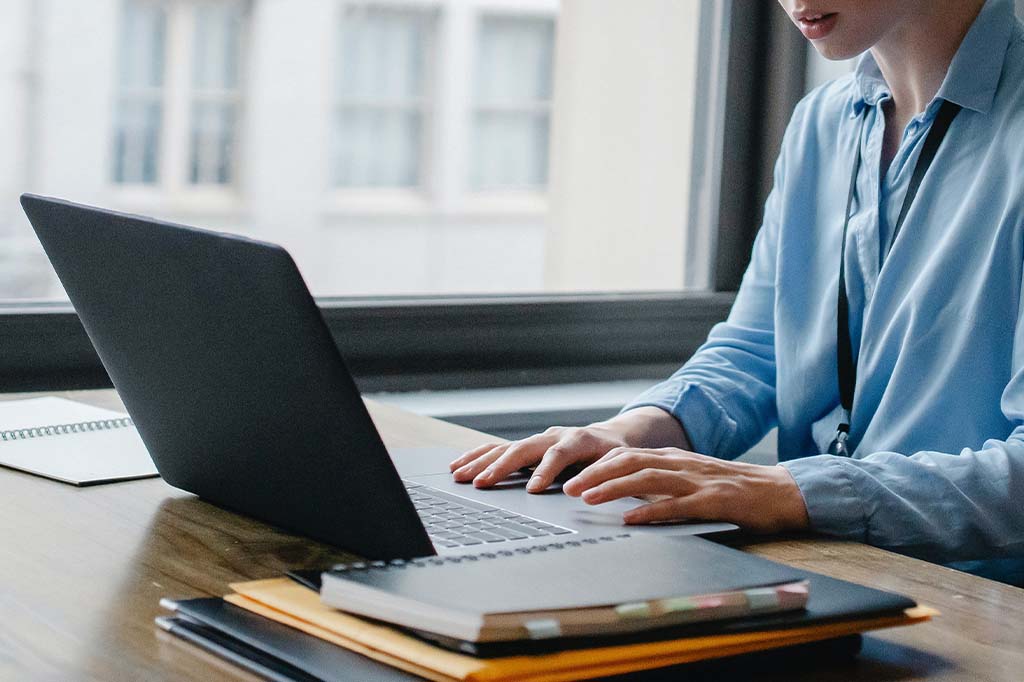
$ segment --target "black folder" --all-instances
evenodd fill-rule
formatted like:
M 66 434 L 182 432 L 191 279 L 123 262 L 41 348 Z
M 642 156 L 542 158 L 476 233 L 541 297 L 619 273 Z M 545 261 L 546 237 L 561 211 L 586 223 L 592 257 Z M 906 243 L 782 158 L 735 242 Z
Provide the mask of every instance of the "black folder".
M 273 682 L 401 682 L 420 678 L 395 668 L 390 667 L 300 631 L 261 617 L 217 598 L 203 598 L 174 602 L 178 617 L 158 619 L 162 626 L 178 637 Z M 709 680 L 726 676 L 741 679 L 768 666 L 781 669 L 796 666 L 815 666 L 851 657 L 859 652 L 862 641 L 859 634 L 822 641 L 747 654 L 723 661 L 711 661 L 629 674 L 618 679 L 662 681 L 675 678 L 681 668 L 695 674 L 702 671 Z
M 383 664 L 339 646 L 260 616 L 217 598 L 202 598 L 161 603 L 173 607 L 177 618 L 158 619 L 158 624 L 173 634 L 267 679 L 283 682 L 310 682 L 314 680 L 329 682 L 404 682 L 421 679 L 414 675 Z

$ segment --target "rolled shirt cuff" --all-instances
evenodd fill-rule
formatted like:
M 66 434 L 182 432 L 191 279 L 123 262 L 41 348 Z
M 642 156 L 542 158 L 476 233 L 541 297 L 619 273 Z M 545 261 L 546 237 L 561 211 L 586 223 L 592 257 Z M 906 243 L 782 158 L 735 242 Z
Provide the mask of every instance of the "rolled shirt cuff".
M 720 456 L 724 446 L 736 435 L 737 425 L 717 400 L 696 384 L 686 383 L 680 391 L 678 386 L 660 384 L 650 389 L 625 406 L 621 412 L 646 406 L 658 407 L 675 416 L 684 428 L 694 452 L 711 456 Z
M 867 542 L 868 521 L 863 501 L 857 493 L 855 482 L 856 468 L 845 458 L 829 455 L 818 455 L 783 462 L 779 464 L 787 469 L 798 485 L 806 506 L 811 529 L 817 532 L 855 541 Z

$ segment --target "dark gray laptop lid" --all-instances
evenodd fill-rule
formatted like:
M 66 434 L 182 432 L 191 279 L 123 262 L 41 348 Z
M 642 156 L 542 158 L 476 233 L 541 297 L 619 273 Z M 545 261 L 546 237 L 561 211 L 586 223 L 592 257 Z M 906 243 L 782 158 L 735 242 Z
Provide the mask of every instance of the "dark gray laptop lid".
M 275 245 L 25 194 L 21 203 L 91 340 L 165 481 L 215 503 L 375 559 L 433 555 L 434 551 L 317 307 L 288 252 Z

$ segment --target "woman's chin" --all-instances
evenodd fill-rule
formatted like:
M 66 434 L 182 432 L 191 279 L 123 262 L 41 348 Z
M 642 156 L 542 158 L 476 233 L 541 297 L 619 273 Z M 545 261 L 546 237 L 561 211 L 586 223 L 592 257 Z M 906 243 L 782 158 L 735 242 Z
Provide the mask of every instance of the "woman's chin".
M 861 54 L 867 48 L 852 47 L 847 42 L 831 37 L 823 39 L 810 41 L 818 53 L 823 57 L 831 61 L 843 61 L 851 59 Z

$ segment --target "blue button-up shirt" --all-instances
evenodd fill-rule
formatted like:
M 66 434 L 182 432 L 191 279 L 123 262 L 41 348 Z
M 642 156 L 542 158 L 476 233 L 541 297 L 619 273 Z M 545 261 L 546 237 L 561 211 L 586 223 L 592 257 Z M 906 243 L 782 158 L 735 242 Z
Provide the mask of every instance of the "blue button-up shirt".
M 753 256 L 730 314 L 684 367 L 626 407 L 656 405 L 680 418 L 697 452 L 725 458 L 737 457 L 778 425 L 779 458 L 800 486 L 814 530 L 941 561 L 1024 555 L 1024 320 L 1021 291 L 1024 267 L 1024 31 L 1014 17 L 1011 0 L 989 0 L 965 37 L 934 100 L 906 127 L 898 152 L 884 176 L 879 171 L 885 121 L 881 106 L 892 95 L 870 53 L 863 55 L 855 72 L 812 91 L 798 106 L 787 129 Z M 837 382 L 836 306 L 843 219 L 857 144 L 863 156 L 846 251 L 851 333 L 858 365 L 848 458 L 825 455 L 842 415 Z M 962 106 L 927 174 L 891 252 L 885 251 L 922 146 L 942 99 Z

